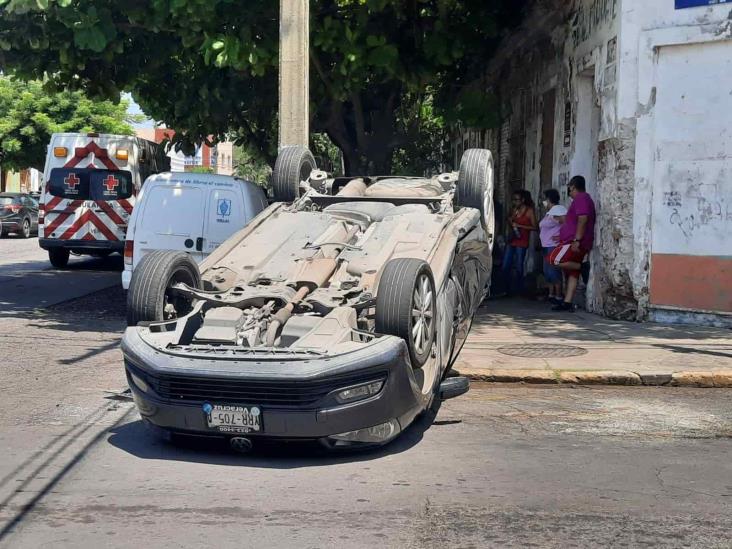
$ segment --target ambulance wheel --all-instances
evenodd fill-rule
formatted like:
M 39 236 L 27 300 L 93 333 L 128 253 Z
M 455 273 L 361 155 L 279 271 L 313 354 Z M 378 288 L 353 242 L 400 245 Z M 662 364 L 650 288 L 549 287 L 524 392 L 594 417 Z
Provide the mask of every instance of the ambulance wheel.
M 60 248 L 54 248 L 49 250 L 48 249 L 49 259 L 52 265 L 53 266 L 58 269 L 62 269 L 66 267 L 68 263 L 70 255 L 70 251 L 68 249 Z
M 127 296 L 127 322 L 129 326 L 134 326 L 141 322 L 172 320 L 190 312 L 194 303 L 190 298 L 178 294 L 172 287 L 180 282 L 192 288 L 197 289 L 201 288 L 201 279 L 197 264 L 189 254 L 182 252 L 156 251 L 146 255 L 133 272 Z
M 274 198 L 276 202 L 291 202 L 297 199 L 300 193 L 300 183 L 308 180 L 312 171 L 316 169 L 316 164 L 312 154 L 305 146 L 285 146 L 278 154 L 272 174 L 272 183 Z

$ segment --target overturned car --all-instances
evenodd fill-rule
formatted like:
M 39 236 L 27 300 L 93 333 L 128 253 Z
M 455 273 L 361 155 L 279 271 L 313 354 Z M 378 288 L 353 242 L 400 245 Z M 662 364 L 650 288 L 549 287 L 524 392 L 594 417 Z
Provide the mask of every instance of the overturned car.
M 122 344 L 128 382 L 143 420 L 159 432 L 227 437 L 235 447 L 248 449 L 258 437 L 319 440 L 330 447 L 385 444 L 394 438 L 438 399 L 450 398 L 468 391 L 468 379 L 446 376 L 467 337 L 474 314 L 486 294 L 490 278 L 494 225 L 492 156 L 488 150 L 475 149 L 464 152 L 459 171 L 434 177 L 362 177 L 332 178 L 316 168 L 312 155 L 303 147 L 285 147 L 278 156 L 272 179 L 277 201 L 228 240 L 199 266 L 184 252 L 155 252 L 147 255 L 133 274 L 128 295 L 128 325 Z

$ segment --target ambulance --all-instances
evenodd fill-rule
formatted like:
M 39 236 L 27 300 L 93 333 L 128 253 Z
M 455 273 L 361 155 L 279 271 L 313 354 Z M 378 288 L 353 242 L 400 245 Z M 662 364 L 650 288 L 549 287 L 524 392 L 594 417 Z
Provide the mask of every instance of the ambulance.
M 78 255 L 106 256 L 114 252 L 123 253 L 127 227 L 137 195 L 148 175 L 170 170 L 170 160 L 162 146 L 134 136 L 88 133 L 58 133 L 51 136 L 44 172 L 45 185 L 40 199 L 39 228 L 39 245 L 48 252 L 50 261 L 55 268 L 65 268 L 71 253 Z

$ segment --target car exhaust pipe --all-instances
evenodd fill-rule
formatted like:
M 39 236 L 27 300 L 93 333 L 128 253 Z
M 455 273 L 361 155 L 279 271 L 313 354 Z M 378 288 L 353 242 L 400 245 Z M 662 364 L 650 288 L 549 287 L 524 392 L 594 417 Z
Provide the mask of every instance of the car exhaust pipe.
M 230 440 L 230 445 L 233 450 L 237 452 L 242 454 L 246 454 L 252 451 L 253 447 L 253 443 L 250 438 L 242 437 L 232 437 Z

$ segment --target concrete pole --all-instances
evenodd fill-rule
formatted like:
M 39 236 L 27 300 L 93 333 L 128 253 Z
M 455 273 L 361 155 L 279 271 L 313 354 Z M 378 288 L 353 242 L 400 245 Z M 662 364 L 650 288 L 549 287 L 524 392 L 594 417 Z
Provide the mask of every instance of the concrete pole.
M 309 0 L 280 0 L 280 34 L 279 57 L 279 148 L 288 145 L 309 145 Z

